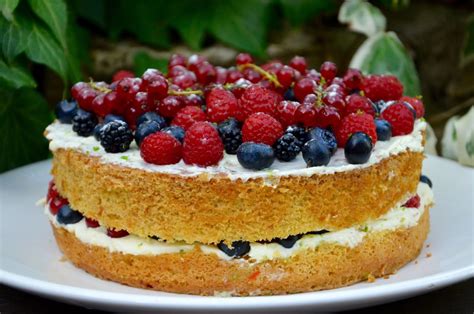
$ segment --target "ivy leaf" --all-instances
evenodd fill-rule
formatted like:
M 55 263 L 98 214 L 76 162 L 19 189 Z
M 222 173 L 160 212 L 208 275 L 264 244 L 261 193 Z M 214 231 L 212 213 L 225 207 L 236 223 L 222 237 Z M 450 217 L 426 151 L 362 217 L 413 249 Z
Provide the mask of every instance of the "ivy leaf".
M 106 29 L 105 13 L 108 9 L 106 5 L 106 0 L 69 0 L 68 3 L 72 9 L 73 9 L 74 13 L 102 29 Z
M 326 1 L 302 0 L 279 0 L 280 4 L 283 10 L 284 16 L 289 20 L 291 24 L 296 25 L 300 25 L 306 22 L 318 14 L 323 12 L 334 11 L 337 7 L 336 3 L 332 0 Z
M 5 18 L 10 21 L 14 20 L 13 19 L 13 13 L 19 3 L 19 0 L 4 0 L 0 1 L 0 10 Z
M 31 31 L 27 41 L 26 53 L 29 58 L 34 62 L 46 65 L 54 71 L 66 82 L 68 81 L 68 62 L 64 53 L 64 52 L 51 34 L 42 26 L 35 23 L 31 25 Z
M 349 24 L 349 28 L 353 31 L 365 34 L 367 36 L 371 36 L 386 30 L 386 19 L 379 9 L 368 2 L 361 0 L 347 0 L 342 5 L 339 11 L 338 20 L 344 24 Z
M 67 11 L 65 3 L 61 0 L 29 0 L 29 3 L 33 11 L 48 25 L 55 36 L 60 43 L 65 50 L 67 47 L 66 33 L 67 27 Z
M 150 55 L 145 52 L 141 51 L 142 52 L 137 52 L 134 57 L 134 62 L 133 66 L 134 68 L 134 72 L 136 75 L 140 75 L 145 72 L 148 68 L 155 68 L 159 70 L 164 73 L 168 72 L 167 71 L 168 60 L 165 58 L 160 59 L 151 57 Z
M 268 20 L 269 1 L 253 0 L 244 1 L 232 0 L 227 1 L 218 1 L 214 3 L 214 8 L 213 17 L 210 26 L 210 31 L 217 39 L 238 49 L 242 49 L 260 57 L 265 57 L 266 40 Z
M 404 86 L 404 94 L 412 96 L 420 95 L 420 82 L 413 61 L 403 45 L 394 32 L 380 33 L 367 39 L 359 48 L 351 60 L 350 67 L 359 69 L 365 73 L 382 74 L 392 74 L 398 77 Z
M 0 31 L 1 45 L 3 54 L 8 62 L 12 62 L 14 58 L 25 50 L 26 46 L 26 39 L 29 34 L 29 30 L 22 21 L 23 21 L 22 17 L 18 16 L 10 21 L 5 20 L 4 18 L 0 16 Z
M 26 86 L 27 87 L 36 87 L 36 83 L 30 73 L 19 67 L 14 65 L 10 65 L 10 66 L 5 63 L 0 59 L 0 83 L 2 80 L 14 88 L 18 88 Z
M 197 50 L 201 48 L 205 33 L 209 26 L 213 11 L 212 2 L 181 1 L 178 1 L 173 7 L 172 13 L 172 18 L 170 18 L 170 22 L 177 31 L 186 44 L 192 49 Z
M 13 90 L 0 88 L 0 135 L 0 152 L 0 172 L 32 162 L 47 158 L 48 154 L 48 145 L 46 140 L 43 136 L 43 132 L 45 128 L 52 120 L 51 113 L 46 102 L 34 89 L 28 88 L 24 88 Z

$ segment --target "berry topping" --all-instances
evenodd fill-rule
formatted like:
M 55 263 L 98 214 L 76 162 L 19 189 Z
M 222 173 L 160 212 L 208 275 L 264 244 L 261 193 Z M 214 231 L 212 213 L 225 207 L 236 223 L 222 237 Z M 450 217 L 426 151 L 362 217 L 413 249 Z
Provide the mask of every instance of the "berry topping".
M 170 118 L 174 117 L 179 110 L 183 107 L 183 104 L 180 98 L 176 96 L 167 96 L 159 103 L 158 107 L 158 111 L 162 116 L 166 118 Z
M 231 154 L 236 154 L 238 148 L 242 143 L 242 136 L 240 127 L 240 123 L 234 118 L 231 118 L 223 122 L 218 125 L 218 131 L 221 138 L 223 142 L 226 153 Z
M 259 112 L 253 114 L 246 119 L 243 125 L 242 130 L 242 136 L 243 142 L 248 142 L 263 143 L 272 146 L 275 142 L 283 133 L 283 129 L 281 124 L 275 119 L 271 116 L 264 113 Z
M 146 112 L 138 118 L 136 123 L 138 127 L 139 125 L 146 121 L 154 121 L 159 125 L 160 129 L 166 127 L 167 125 L 166 121 L 163 117 L 158 114 L 154 112 Z
M 281 123 L 284 127 L 295 124 L 297 123 L 297 119 L 296 114 L 297 110 L 300 105 L 300 103 L 296 101 L 282 101 L 277 105 L 276 109 L 275 116 Z
M 305 128 L 297 125 L 291 125 L 286 128 L 285 133 L 289 133 L 295 136 L 299 141 L 303 143 L 303 144 L 307 142 L 309 138 L 308 139 L 308 134 Z
M 239 162 L 243 167 L 247 169 L 258 170 L 264 169 L 270 167 L 273 163 L 275 158 L 273 148 L 265 144 L 249 142 L 241 144 L 237 151 L 237 158 Z
M 93 100 L 94 100 L 98 93 L 90 87 L 88 86 L 79 91 L 79 92 L 75 98 L 80 108 L 87 111 L 92 111 L 93 106 L 92 105 Z
M 239 111 L 237 100 L 233 93 L 229 91 L 219 88 L 214 88 L 207 94 L 206 99 L 206 104 L 207 108 L 206 110 L 209 121 L 219 123 L 231 117 L 236 117 L 238 109 Z
M 377 139 L 381 141 L 387 141 L 391 139 L 392 135 L 392 127 L 388 121 L 381 119 L 375 119 L 376 131 L 377 135 Z
M 112 82 L 116 82 L 121 80 L 125 78 L 134 78 L 135 76 L 133 72 L 125 70 L 119 70 L 113 75 Z
M 233 241 L 231 247 L 227 246 L 222 240 L 217 246 L 218 248 L 226 254 L 231 257 L 241 257 L 247 254 L 250 250 L 250 245 L 248 241 Z
M 373 147 L 371 138 L 366 134 L 362 132 L 356 132 L 350 136 L 346 143 L 344 148 L 345 156 L 348 162 L 352 164 L 362 164 L 368 161 L 370 157 L 371 153 Z
M 275 242 L 286 248 L 292 248 L 296 242 L 300 239 L 301 239 L 302 235 L 298 234 L 299 235 L 291 235 L 286 238 L 283 239 L 279 238 L 274 239 Z
M 116 89 L 117 92 L 119 97 L 127 100 L 132 101 L 137 93 L 142 90 L 143 82 L 141 78 L 125 78 L 118 82 Z
M 285 92 L 283 98 L 284 96 L 284 100 L 291 101 L 297 101 L 296 97 L 295 96 L 293 88 L 289 87 L 291 88 L 288 88 Z
M 331 153 L 326 143 L 321 140 L 317 139 L 312 139 L 305 143 L 302 148 L 302 154 L 305 161 L 308 167 L 323 166 L 327 165 L 329 162 L 331 157 Z
M 103 126 L 105 125 L 103 124 L 98 124 L 94 127 L 93 134 L 93 135 L 96 140 L 100 142 L 101 131 Z
M 333 133 L 330 131 L 326 129 L 318 128 L 313 128 L 309 133 L 309 139 L 311 140 L 313 139 L 324 142 L 333 156 L 337 149 L 337 142 L 335 137 Z
M 392 135 L 394 136 L 410 134 L 413 130 L 414 126 L 414 117 L 412 112 L 410 108 L 405 103 L 401 102 L 395 102 L 384 109 L 381 114 L 381 118 L 387 121 L 391 124 L 392 128 Z
M 72 120 L 76 113 L 78 108 L 77 102 L 75 101 L 74 101 L 63 100 L 58 103 L 57 104 L 55 108 L 55 114 L 57 119 L 62 123 L 71 124 Z
M 296 56 L 292 58 L 289 64 L 289 66 L 298 71 L 302 74 L 305 74 L 307 68 L 307 64 L 305 58 L 300 56 Z
M 71 89 L 71 94 L 72 98 L 77 99 L 80 92 L 81 91 L 84 89 L 89 89 L 89 85 L 87 83 L 83 82 L 78 82 L 73 85 Z
M 217 75 L 217 73 L 215 67 L 205 60 L 204 62 L 200 63 L 194 71 L 195 74 L 197 79 L 197 82 L 203 85 L 207 85 L 211 83 L 216 81 Z
M 281 161 L 287 162 L 292 160 L 296 158 L 296 156 L 300 153 L 302 144 L 295 136 L 289 133 L 285 133 L 283 136 L 278 139 L 274 145 L 274 150 L 276 158 Z
M 370 116 L 375 117 L 376 113 L 376 109 L 374 104 L 367 98 L 359 95 L 357 94 L 351 94 L 351 95 L 347 97 L 346 104 L 345 112 L 346 114 L 355 113 L 362 111 L 366 113 L 372 115 Z
M 240 99 L 240 106 L 243 112 L 246 117 L 254 113 L 261 112 L 271 115 L 274 115 L 275 109 L 277 105 L 281 100 L 281 96 L 275 92 L 269 89 L 262 87 L 258 85 L 253 85 L 246 89 L 242 95 Z
M 196 122 L 186 132 L 183 145 L 183 159 L 186 164 L 191 164 L 205 167 L 218 164 L 218 163 L 223 157 L 223 151 L 224 147 L 217 131 L 209 122 Z
M 337 72 L 337 67 L 335 63 L 328 61 L 327 61 L 323 63 L 320 68 L 320 72 L 323 78 L 328 82 L 332 81 L 336 76 Z
M 347 90 L 351 91 L 354 90 L 359 90 L 361 87 L 363 79 L 363 77 L 360 71 L 359 70 L 350 68 L 351 69 L 348 69 L 343 78 L 343 82 Z
M 87 137 L 93 134 L 94 128 L 97 124 L 97 119 L 95 115 L 89 112 L 85 111 L 81 109 L 78 109 L 75 116 L 73 117 L 72 121 L 72 125 L 73 131 L 74 131 L 80 136 Z
M 138 146 L 140 146 L 143 140 L 149 135 L 157 132 L 161 130 L 160 126 L 156 121 L 152 120 L 148 120 L 143 122 L 137 127 L 134 137 Z
M 399 100 L 408 103 L 414 109 L 416 113 L 416 118 L 418 119 L 423 117 L 425 113 L 424 105 L 420 98 L 416 97 L 412 97 L 404 96 Z
M 237 65 L 241 65 L 246 64 L 253 63 L 253 59 L 251 55 L 247 53 L 239 53 L 236 57 L 236 63 Z
M 362 89 L 364 92 L 365 96 L 374 101 L 385 100 L 383 101 L 393 100 L 397 100 L 401 98 L 403 94 L 403 86 L 396 76 L 390 75 L 371 75 L 364 78 L 362 85 Z
M 123 117 L 119 115 L 111 114 L 105 115 L 103 123 L 106 124 L 113 121 L 118 120 L 126 122 L 124 117 Z
M 155 100 L 160 100 L 166 97 L 168 93 L 168 83 L 164 77 L 160 76 L 147 84 L 147 88 L 146 88 L 150 102 L 151 103 Z
M 175 138 L 182 143 L 184 141 L 185 131 L 184 129 L 178 126 L 171 126 L 161 129 L 162 132 L 169 134 Z
M 194 106 L 188 106 L 179 110 L 176 115 L 173 119 L 171 123 L 171 125 L 178 126 L 186 130 L 190 127 L 195 123 L 200 121 L 204 121 L 206 120 L 206 116 L 204 112 L 198 107 Z
M 121 238 L 129 235 L 129 233 L 125 230 L 118 230 L 114 228 L 108 228 L 107 231 L 107 235 L 112 238 Z
M 100 143 L 104 148 L 106 152 L 111 153 L 115 153 L 124 152 L 128 150 L 133 139 L 133 134 L 129 128 L 127 123 L 119 120 L 115 120 L 104 125 L 100 130 Z
M 49 202 L 53 199 L 59 196 L 59 193 L 56 188 L 55 184 L 53 180 L 50 180 L 50 181 L 48 185 L 47 197 L 46 198 L 47 202 Z
M 82 220 L 83 216 L 79 211 L 77 211 L 73 210 L 69 204 L 64 204 L 66 205 L 61 206 L 58 211 L 56 217 L 57 222 L 61 224 L 74 224 Z
M 60 208 L 64 205 L 65 205 L 69 204 L 68 200 L 64 198 L 63 198 L 59 195 L 58 195 L 52 199 L 51 200 L 49 203 L 50 212 L 54 215 L 56 215 Z
M 345 147 L 347 141 L 350 136 L 356 132 L 362 132 L 368 135 L 371 139 L 374 146 L 377 140 L 376 128 L 373 117 L 369 114 L 358 112 L 360 113 L 353 113 L 346 116 L 342 121 L 340 125 L 336 130 L 335 134 L 338 142 L 339 147 Z
M 146 162 L 158 165 L 163 165 L 174 164 L 178 163 L 181 159 L 182 155 L 182 146 L 180 142 L 175 138 L 171 135 L 163 132 L 158 132 L 152 134 L 145 137 L 141 143 L 140 148 L 140 155 Z
M 276 74 L 278 82 L 285 88 L 286 88 L 290 87 L 294 80 L 295 76 L 294 69 L 290 67 L 285 65 L 281 69 L 280 68 Z
M 418 194 L 416 194 L 416 195 L 410 198 L 403 206 L 403 207 L 412 208 L 419 208 L 420 206 L 420 198 Z
M 96 228 L 100 226 L 99 222 L 91 218 L 87 218 L 86 216 L 85 220 L 87 227 L 92 228 Z
M 428 184 L 428 185 L 431 189 L 433 185 L 431 180 L 425 175 L 421 175 L 420 178 L 420 182 L 422 182 L 426 184 Z
M 301 102 L 303 102 L 305 98 L 308 94 L 313 94 L 317 86 L 315 81 L 311 78 L 304 78 L 300 80 L 295 84 L 293 89 L 295 97 Z

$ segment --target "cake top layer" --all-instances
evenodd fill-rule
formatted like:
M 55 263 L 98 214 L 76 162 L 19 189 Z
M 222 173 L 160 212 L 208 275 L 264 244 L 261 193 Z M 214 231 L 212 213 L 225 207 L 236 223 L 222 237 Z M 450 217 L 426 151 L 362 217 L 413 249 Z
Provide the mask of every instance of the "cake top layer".
M 111 84 L 103 82 L 78 82 L 71 89 L 72 101 L 63 100 L 57 105 L 56 114 L 59 122 L 65 125 L 52 124 L 47 131 L 53 149 L 60 146 L 80 149 L 101 156 L 102 161 L 118 163 L 127 166 L 182 175 L 210 174 L 241 178 L 299 175 L 349 170 L 372 164 L 390 155 L 409 150 L 422 151 L 421 132 L 425 124 L 417 122 L 424 116 L 424 107 L 420 97 L 403 97 L 403 85 L 394 75 L 364 75 L 356 69 L 349 69 L 339 78 L 337 66 L 327 60 L 318 70 L 309 68 L 304 58 L 296 56 L 286 65 L 279 61 L 274 61 L 258 66 L 250 55 L 242 53 L 237 56 L 235 67 L 225 68 L 214 66 L 203 57 L 196 55 L 187 58 L 175 54 L 169 60 L 168 73 L 164 74 L 156 69 L 149 69 L 137 78 L 132 72 L 121 71 Z

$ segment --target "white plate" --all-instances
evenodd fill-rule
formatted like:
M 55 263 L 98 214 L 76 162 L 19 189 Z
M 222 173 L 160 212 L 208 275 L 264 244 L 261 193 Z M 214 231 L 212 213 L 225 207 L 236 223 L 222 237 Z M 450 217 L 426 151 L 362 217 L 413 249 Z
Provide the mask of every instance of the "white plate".
M 437 157 L 429 157 L 425 162 L 425 173 L 433 180 L 436 205 L 431 212 L 432 229 L 424 249 L 418 258 L 388 279 L 379 279 L 373 283 L 362 283 L 340 289 L 281 296 L 219 298 L 172 294 L 137 289 L 98 279 L 73 266 L 68 262 L 61 261 L 61 255 L 55 244 L 51 230 L 42 208 L 34 206 L 35 202 L 45 195 L 49 178 L 50 161 L 37 163 L 0 175 L 1 224 L 0 237 L 1 250 L 0 261 L 0 279 L 5 284 L 49 298 L 91 308 L 110 310 L 187 310 L 194 309 L 207 310 L 288 310 L 305 309 L 328 311 L 351 309 L 388 302 L 428 292 L 474 276 L 473 216 L 474 170 Z

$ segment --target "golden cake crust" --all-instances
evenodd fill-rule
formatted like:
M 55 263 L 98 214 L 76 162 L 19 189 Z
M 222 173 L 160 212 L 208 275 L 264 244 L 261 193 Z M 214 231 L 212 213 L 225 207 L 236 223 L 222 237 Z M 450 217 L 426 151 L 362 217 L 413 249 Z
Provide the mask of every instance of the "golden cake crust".
M 429 230 L 429 208 L 432 204 L 428 204 L 418 224 L 412 228 L 372 233 L 368 234 L 360 244 L 354 248 L 345 247 L 332 244 L 323 244 L 315 250 L 305 250 L 287 259 L 279 259 L 252 264 L 236 260 L 228 261 L 219 258 L 213 254 L 204 254 L 197 248 L 191 252 L 157 255 L 133 255 L 111 252 L 104 248 L 85 244 L 65 229 L 53 227 L 54 233 L 59 246 L 66 257 L 77 266 L 98 277 L 136 287 L 179 293 L 210 295 L 220 292 L 229 292 L 234 295 L 257 295 L 284 294 L 335 288 L 348 285 L 375 277 L 379 277 L 392 274 L 419 254 Z
M 181 241 L 188 243 L 200 242 L 207 244 L 240 240 L 255 241 L 298 234 L 321 229 L 337 230 L 380 217 L 405 197 L 415 192 L 419 179 L 423 157 L 422 152 L 405 152 L 385 159 L 371 166 L 355 170 L 322 175 L 281 177 L 277 186 L 264 185 L 262 179 L 237 180 L 233 181 L 225 177 L 186 177 L 101 163 L 99 159 L 73 150 L 59 149 L 54 151 L 52 174 L 57 188 L 62 195 L 67 198 L 75 210 L 108 226 L 125 230 L 142 237 L 155 235 L 170 242 Z

